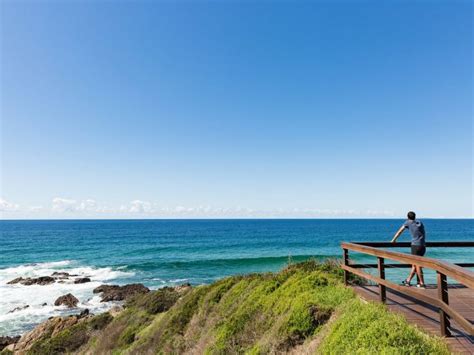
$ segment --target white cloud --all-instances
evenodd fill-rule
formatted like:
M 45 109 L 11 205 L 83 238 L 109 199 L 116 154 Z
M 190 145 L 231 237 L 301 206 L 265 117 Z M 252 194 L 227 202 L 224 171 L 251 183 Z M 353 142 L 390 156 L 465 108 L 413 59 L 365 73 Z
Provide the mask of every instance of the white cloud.
M 0 212 L 11 212 L 18 211 L 19 209 L 19 205 L 17 204 L 15 204 L 0 198 Z
M 392 211 L 369 209 L 365 210 L 343 209 L 297 208 L 256 209 L 239 206 L 233 207 L 216 207 L 207 205 L 193 206 L 161 206 L 156 203 L 137 199 L 115 206 L 108 206 L 91 199 L 80 200 L 55 197 L 51 202 L 51 206 L 28 206 L 23 208 L 16 204 L 0 199 L 0 211 L 4 217 L 8 215 L 17 218 L 55 218 L 63 216 L 69 218 L 139 218 L 143 217 L 152 218 L 357 218 L 366 217 L 370 218 L 385 217 L 394 217 L 401 216 Z
M 377 210 L 368 210 L 364 213 L 368 216 L 380 216 L 391 217 L 395 217 L 395 213 L 392 211 L 385 210 L 381 211 Z
M 127 211 L 128 209 L 126 205 L 121 205 L 119 208 L 119 212 L 123 213 Z
M 81 201 L 78 206 L 77 209 L 79 211 L 89 211 L 93 212 L 98 210 L 98 206 L 96 201 L 92 199 L 86 199 L 88 200 Z
M 52 209 L 54 212 L 58 212 L 62 213 L 67 212 L 75 212 L 77 209 L 77 201 L 75 200 L 56 197 L 52 201 Z
M 92 199 L 88 199 L 79 201 L 72 199 L 68 199 L 57 197 L 52 200 L 52 206 L 51 208 L 53 212 L 62 213 L 97 213 L 103 211 L 104 207 L 99 206 L 97 202 Z
M 130 203 L 131 205 L 129 209 L 130 214 L 131 213 L 144 214 L 153 212 L 152 204 L 150 202 L 138 200 L 135 200 Z

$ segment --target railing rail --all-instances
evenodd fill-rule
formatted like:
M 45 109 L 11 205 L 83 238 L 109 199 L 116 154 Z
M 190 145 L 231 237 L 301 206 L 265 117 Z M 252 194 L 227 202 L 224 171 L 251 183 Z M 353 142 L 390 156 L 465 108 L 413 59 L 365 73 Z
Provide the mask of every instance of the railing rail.
M 439 308 L 441 332 L 442 336 L 450 336 L 450 318 L 456 321 L 470 336 L 474 336 L 474 327 L 472 323 L 451 307 L 449 305 L 447 277 L 454 279 L 459 283 L 474 290 L 474 273 L 462 267 L 473 267 L 474 263 L 453 264 L 432 258 L 417 256 L 378 248 L 409 247 L 410 243 L 363 242 L 362 242 L 342 242 L 341 246 L 343 250 L 343 259 L 344 281 L 348 285 L 349 273 L 354 274 L 362 278 L 378 283 L 380 301 L 386 303 L 386 287 Z M 416 265 L 437 271 L 437 278 L 438 298 L 432 297 L 418 290 L 396 284 L 385 279 L 385 270 L 386 266 L 395 267 L 409 267 L 412 265 Z M 350 264 L 349 251 L 357 252 L 377 257 L 377 264 Z M 426 242 L 427 247 L 474 247 L 474 242 Z M 367 273 L 361 269 L 368 268 L 378 268 L 378 276 Z M 396 261 L 406 264 L 386 264 L 385 259 Z

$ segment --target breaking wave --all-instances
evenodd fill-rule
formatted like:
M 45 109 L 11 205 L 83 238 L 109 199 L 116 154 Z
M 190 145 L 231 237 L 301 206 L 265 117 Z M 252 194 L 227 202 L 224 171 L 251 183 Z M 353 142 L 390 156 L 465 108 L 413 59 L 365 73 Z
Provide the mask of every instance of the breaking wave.
M 92 292 L 94 288 L 104 283 L 117 282 L 121 279 L 133 276 L 133 272 L 115 269 L 108 267 L 94 267 L 79 265 L 76 261 L 64 260 L 63 261 L 28 264 L 0 269 L 0 335 L 14 335 L 21 334 L 33 328 L 35 324 L 39 323 L 52 316 L 65 315 L 78 312 L 82 309 L 88 308 L 93 313 L 102 312 L 113 306 L 113 303 L 100 303 L 100 297 Z M 19 284 L 7 284 L 10 280 L 20 277 L 30 277 L 49 276 L 54 272 L 66 272 L 72 275 L 78 275 L 68 279 L 61 283 L 57 282 L 47 285 L 33 285 L 27 286 Z M 58 297 L 67 293 L 71 293 L 79 299 L 78 308 L 68 309 L 63 306 L 54 306 L 54 302 Z M 79 284 L 74 284 L 75 277 L 89 277 L 91 282 Z

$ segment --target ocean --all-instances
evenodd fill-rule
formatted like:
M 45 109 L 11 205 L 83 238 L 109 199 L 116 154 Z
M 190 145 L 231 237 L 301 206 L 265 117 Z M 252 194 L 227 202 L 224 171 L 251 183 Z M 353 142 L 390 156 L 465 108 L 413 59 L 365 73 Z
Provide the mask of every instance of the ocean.
M 301 261 L 312 257 L 318 259 L 341 258 L 340 241 L 389 241 L 404 220 L 386 219 L 367 219 L 259 220 L 246 220 L 80 220 L 0 221 L 0 335 L 17 335 L 32 329 L 35 325 L 51 316 L 79 312 L 52 305 L 56 298 L 69 292 L 79 298 L 79 309 L 87 308 L 95 314 L 111 307 L 112 303 L 101 303 L 99 297 L 91 292 L 94 288 L 104 283 L 113 284 L 142 283 L 152 289 L 189 282 L 194 285 L 205 284 L 230 275 L 279 270 L 290 262 Z M 425 219 L 428 241 L 474 241 L 474 219 L 455 220 Z M 50 275 L 57 270 L 92 278 L 91 282 L 82 284 L 67 283 L 56 283 L 48 285 L 7 285 L 7 282 L 17 277 L 33 277 Z M 438 258 L 453 262 L 474 262 L 474 250 L 460 248 L 438 249 L 430 248 L 426 256 Z M 387 277 L 399 282 L 405 270 L 389 270 Z M 406 232 L 398 241 L 409 241 L 409 236 Z M 30 306 L 14 312 L 9 311 L 26 305 Z M 427 281 L 434 280 L 434 275 L 427 274 Z

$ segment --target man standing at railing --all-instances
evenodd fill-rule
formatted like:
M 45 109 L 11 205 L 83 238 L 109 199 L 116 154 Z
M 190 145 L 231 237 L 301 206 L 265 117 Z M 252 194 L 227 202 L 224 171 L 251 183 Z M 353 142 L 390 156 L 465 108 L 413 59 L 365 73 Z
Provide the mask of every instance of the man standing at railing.
M 407 229 L 410 231 L 412 237 L 411 244 L 411 254 L 419 256 L 424 256 L 426 251 L 425 242 L 425 230 L 424 226 L 422 222 L 416 219 L 416 214 L 410 210 L 407 215 L 408 219 L 395 234 L 391 242 L 395 243 L 399 236 Z M 416 272 L 418 282 L 417 287 L 425 288 L 422 268 L 421 266 L 413 265 L 410 273 L 407 279 L 402 282 L 405 286 L 411 286 L 410 282 Z

